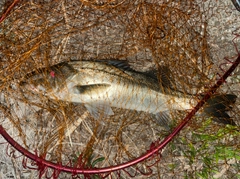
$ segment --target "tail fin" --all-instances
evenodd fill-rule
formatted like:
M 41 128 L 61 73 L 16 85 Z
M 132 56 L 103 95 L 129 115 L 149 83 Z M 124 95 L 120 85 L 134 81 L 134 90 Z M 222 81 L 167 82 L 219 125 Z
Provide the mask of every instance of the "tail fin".
M 217 122 L 227 124 L 236 125 L 235 123 L 230 117 L 227 113 L 232 107 L 231 105 L 232 105 L 235 103 L 237 96 L 232 94 L 227 94 L 223 95 L 216 95 L 209 99 L 204 106 L 202 115 L 206 116 L 213 117 L 213 120 Z

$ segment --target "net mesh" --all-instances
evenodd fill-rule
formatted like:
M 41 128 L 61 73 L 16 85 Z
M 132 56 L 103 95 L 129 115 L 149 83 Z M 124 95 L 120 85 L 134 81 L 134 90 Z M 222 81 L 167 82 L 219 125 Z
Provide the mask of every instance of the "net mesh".
M 53 100 L 46 96 L 22 90 L 19 83 L 26 74 L 42 67 L 49 67 L 60 62 L 73 60 L 116 59 L 127 61 L 133 69 L 141 72 L 157 69 L 162 66 L 166 66 L 170 69 L 173 82 L 173 88 L 185 94 L 192 94 L 200 99 L 201 95 L 207 91 L 233 63 L 237 56 L 239 45 L 239 13 L 234 7 L 231 1 L 169 0 L 88 0 L 56 1 L 40 0 L 26 1 L 22 0 L 18 2 L 0 25 L 0 74 L 1 124 L 10 135 L 20 144 L 29 151 L 49 161 L 68 166 L 79 168 L 100 168 L 112 166 L 130 161 L 153 149 L 170 132 L 159 126 L 149 113 L 117 108 L 113 108 L 115 115 L 97 120 L 92 117 L 83 105 L 57 100 Z M 123 170 L 104 174 L 80 175 L 73 173 L 61 173 L 57 170 L 52 170 L 26 159 L 2 139 L 1 174 L 8 177 L 19 176 L 26 178 L 33 176 L 61 178 L 72 176 L 90 178 L 126 178 L 133 177 L 158 178 L 187 177 L 192 178 L 201 177 L 230 178 L 239 177 L 239 132 L 238 127 L 224 126 L 208 119 L 194 118 L 169 145 L 149 159 Z M 216 93 L 222 94 L 232 94 L 239 95 L 239 66 Z M 186 115 L 187 111 L 176 112 L 169 107 L 174 127 Z M 239 100 L 237 100 L 230 113 L 235 123 L 239 126 Z M 5 12 L 12 2 L 7 0 L 0 3 L 1 15 Z M 39 173 L 31 169 L 38 169 Z

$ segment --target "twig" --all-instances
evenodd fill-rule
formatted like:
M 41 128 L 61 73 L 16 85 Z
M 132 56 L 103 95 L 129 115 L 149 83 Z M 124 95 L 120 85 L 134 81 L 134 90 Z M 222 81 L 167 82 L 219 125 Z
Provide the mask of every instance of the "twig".
M 16 179 L 20 179 L 21 177 L 20 176 L 20 172 L 18 168 L 16 162 L 16 160 L 13 156 L 11 159 L 13 166 Z
M 8 8 L 5 12 L 5 14 L 4 12 L 0 19 L 0 23 L 2 23 L 9 13 L 13 8 L 19 1 L 20 0 L 14 0 L 13 2 Z

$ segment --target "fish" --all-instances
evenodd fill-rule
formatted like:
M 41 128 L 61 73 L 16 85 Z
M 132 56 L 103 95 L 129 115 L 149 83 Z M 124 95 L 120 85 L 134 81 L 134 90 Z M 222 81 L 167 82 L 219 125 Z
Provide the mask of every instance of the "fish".
M 240 0 L 232 0 L 232 2 L 237 10 L 240 11 Z
M 77 60 L 67 62 L 63 62 L 49 67 L 41 68 L 27 74 L 20 84 L 23 88 L 31 91 L 35 93 L 40 93 L 54 100 L 58 100 L 83 104 L 93 117 L 98 120 L 102 116 L 106 117 L 114 114 L 112 107 L 131 110 L 142 111 L 151 114 L 158 124 L 168 129 L 171 120 L 170 113 L 171 110 L 190 110 L 196 105 L 199 100 L 194 94 L 186 94 L 173 87 L 174 80 L 171 79 L 171 70 L 165 66 L 160 67 L 156 70 L 152 70 L 145 72 L 140 72 L 133 69 L 126 61 L 118 60 L 97 60 L 93 61 Z M 218 122 L 226 124 L 236 125 L 227 112 L 236 101 L 237 96 L 233 94 L 216 94 L 206 102 L 200 115 L 211 117 Z

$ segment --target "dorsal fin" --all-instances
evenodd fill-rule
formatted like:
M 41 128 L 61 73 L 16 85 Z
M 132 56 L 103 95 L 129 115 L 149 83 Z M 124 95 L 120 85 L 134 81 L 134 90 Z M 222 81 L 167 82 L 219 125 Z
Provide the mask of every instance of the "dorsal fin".
M 165 88 L 167 88 L 172 89 L 173 87 L 174 80 L 173 80 L 170 69 L 168 67 L 164 66 L 160 66 L 158 69 L 158 76 L 160 85 L 161 85 Z
M 93 61 L 105 63 L 109 65 L 113 66 L 124 71 L 134 71 L 134 72 L 136 71 L 132 69 L 126 60 L 125 61 L 123 60 L 110 59 L 108 60 L 95 60 Z
M 157 81 L 158 82 L 159 81 L 158 78 L 158 71 L 154 69 L 155 70 L 151 70 L 144 72 L 141 73 L 144 74 L 144 75 L 153 79 Z
M 110 60 L 96 60 L 94 61 L 105 63 L 109 65 L 113 66 L 127 73 L 132 76 L 132 77 L 141 81 L 143 78 L 147 80 L 144 81 L 148 81 L 149 78 L 151 78 L 151 83 L 159 84 L 160 90 L 165 90 L 163 91 L 168 92 L 169 90 L 167 89 L 172 89 L 173 85 L 173 81 L 174 82 L 171 77 L 172 77 L 170 69 L 166 66 L 162 66 L 158 67 L 158 69 L 151 70 L 144 72 L 140 72 L 133 69 L 131 67 L 128 63 L 127 61 L 112 59 L 108 59 Z
M 171 72 L 169 68 L 165 66 L 161 66 L 157 69 L 159 70 L 152 70 L 145 72 L 142 73 L 146 75 L 146 76 L 151 78 L 158 83 L 159 83 L 159 86 L 165 89 L 172 89 L 173 87 L 174 80 L 173 82 Z

